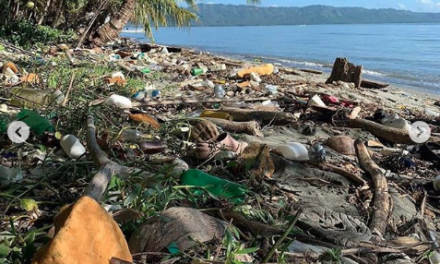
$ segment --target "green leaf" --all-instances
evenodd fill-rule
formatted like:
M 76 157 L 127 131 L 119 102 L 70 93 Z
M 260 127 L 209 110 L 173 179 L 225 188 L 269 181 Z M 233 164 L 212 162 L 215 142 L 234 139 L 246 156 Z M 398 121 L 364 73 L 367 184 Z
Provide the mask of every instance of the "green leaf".
M 142 190 L 141 186 L 140 185 L 136 185 L 133 190 L 126 198 L 124 201 L 124 206 L 127 206 L 133 202 L 140 194 Z
M 0 256 L 4 256 L 2 257 L 8 256 L 11 250 L 8 246 L 1 244 L 0 245 Z
M 20 202 L 20 207 L 24 210 L 30 212 L 28 211 L 32 211 L 39 208 L 35 200 L 31 199 L 21 199 Z
M 259 250 L 261 248 L 257 247 L 253 247 L 251 248 L 247 248 L 236 251 L 235 254 L 247 254 L 255 252 Z

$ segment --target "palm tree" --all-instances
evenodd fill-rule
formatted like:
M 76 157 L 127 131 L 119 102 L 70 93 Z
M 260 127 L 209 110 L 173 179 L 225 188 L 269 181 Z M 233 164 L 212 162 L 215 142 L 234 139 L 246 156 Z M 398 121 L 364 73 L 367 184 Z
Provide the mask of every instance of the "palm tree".
M 178 5 L 183 2 L 194 10 L 197 8 L 196 4 L 197 0 L 122 0 L 119 10 L 111 15 L 109 21 L 100 26 L 92 32 L 88 32 L 89 36 L 89 41 L 98 46 L 110 41 L 118 36 L 124 27 L 129 21 L 138 26 L 142 26 L 147 34 L 151 37 L 152 27 L 166 26 L 170 22 L 174 25 L 179 27 L 184 26 L 189 26 L 191 21 L 197 19 L 196 14 Z M 247 3 L 260 3 L 260 0 L 247 0 Z

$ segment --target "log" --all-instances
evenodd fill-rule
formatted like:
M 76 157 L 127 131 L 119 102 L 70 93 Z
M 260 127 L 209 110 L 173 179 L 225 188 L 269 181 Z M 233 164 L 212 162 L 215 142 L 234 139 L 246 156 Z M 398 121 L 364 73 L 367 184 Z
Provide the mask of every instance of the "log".
M 365 80 L 365 79 L 361 81 L 361 87 L 366 88 L 371 88 L 376 89 L 385 88 L 389 86 L 389 84 L 382 83 L 380 82 L 369 80 Z
M 345 58 L 336 58 L 335 62 L 334 63 L 331 75 L 327 80 L 326 83 L 329 84 L 334 82 L 332 81 L 342 81 L 350 83 L 350 82 L 354 83 L 356 88 L 359 88 L 361 84 L 362 78 L 362 66 L 357 66 L 353 64 L 348 62 L 349 61 Z
M 371 231 L 376 235 L 371 239 L 381 240 L 386 230 L 388 221 L 391 211 L 391 198 L 388 192 L 388 186 L 387 181 L 380 168 L 371 158 L 367 148 L 361 140 L 358 138 L 355 142 L 355 146 L 357 154 L 361 167 L 365 169 L 370 175 L 373 181 L 374 185 L 374 194 L 373 207 L 374 211 L 372 217 L 369 227 Z
M 316 74 L 320 75 L 324 73 L 321 71 L 310 69 L 299 69 L 299 71 L 305 72 L 309 73 Z
M 257 120 L 264 124 L 269 124 L 273 122 L 274 124 L 281 125 L 288 124 L 296 122 L 296 119 L 294 115 L 290 113 L 282 112 L 263 111 L 253 110 L 234 108 L 230 108 L 224 107 L 219 111 L 225 112 L 232 116 L 233 121 L 239 121 L 237 122 L 246 121 L 252 121 Z
M 346 125 L 352 128 L 361 128 L 371 133 L 377 137 L 388 141 L 393 143 L 410 144 L 414 144 L 409 135 L 409 132 L 405 130 L 386 126 L 372 121 L 358 118 L 355 119 L 347 120 Z M 429 141 L 436 142 L 440 142 L 440 138 L 431 136 Z
M 215 118 L 204 117 L 204 119 L 206 119 L 210 121 L 228 131 L 233 132 L 240 132 L 259 137 L 264 137 L 263 132 L 262 134 L 260 126 L 257 121 L 241 122 L 236 122 L 223 119 Z

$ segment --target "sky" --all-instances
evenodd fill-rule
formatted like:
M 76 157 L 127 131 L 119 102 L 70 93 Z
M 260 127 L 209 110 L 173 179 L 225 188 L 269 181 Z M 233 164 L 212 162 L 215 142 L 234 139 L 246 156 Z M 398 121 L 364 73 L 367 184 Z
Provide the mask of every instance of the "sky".
M 342 6 L 373 8 L 388 8 L 401 9 L 413 11 L 418 12 L 440 12 L 440 0 L 262 0 L 262 6 L 296 6 L 319 5 Z M 247 2 L 244 0 L 205 0 L 201 3 L 213 3 L 236 4 L 243 4 Z

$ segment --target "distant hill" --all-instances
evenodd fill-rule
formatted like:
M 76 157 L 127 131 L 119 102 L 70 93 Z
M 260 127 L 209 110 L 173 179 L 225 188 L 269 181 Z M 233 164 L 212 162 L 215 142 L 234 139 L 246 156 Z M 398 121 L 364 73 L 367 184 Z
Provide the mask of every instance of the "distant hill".
M 193 26 L 249 26 L 272 25 L 300 25 L 323 24 L 347 24 L 396 23 L 421 23 L 440 22 L 440 13 L 418 13 L 404 10 L 388 9 L 369 9 L 354 7 L 334 7 L 321 5 L 317 5 L 302 7 L 266 7 L 247 5 L 202 4 L 200 4 L 197 13 L 202 24 L 193 24 Z

